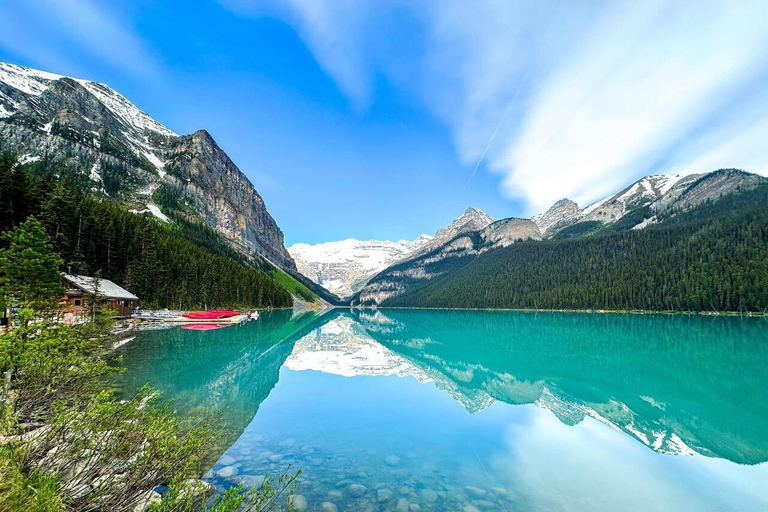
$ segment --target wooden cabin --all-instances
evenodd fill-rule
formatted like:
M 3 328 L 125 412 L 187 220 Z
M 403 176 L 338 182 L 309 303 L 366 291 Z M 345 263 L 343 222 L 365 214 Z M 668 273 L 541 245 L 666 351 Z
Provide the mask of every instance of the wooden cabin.
M 114 310 L 117 317 L 129 317 L 138 305 L 139 301 L 138 297 L 109 280 L 73 274 L 63 274 L 63 281 L 65 292 L 62 298 L 61 307 L 64 313 L 83 314 L 88 310 L 86 301 L 95 296 L 109 308 Z

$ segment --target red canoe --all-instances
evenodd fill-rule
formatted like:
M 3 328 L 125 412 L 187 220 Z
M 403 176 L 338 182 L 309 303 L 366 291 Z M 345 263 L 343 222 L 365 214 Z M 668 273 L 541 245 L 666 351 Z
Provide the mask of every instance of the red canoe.
M 204 311 L 192 312 L 181 315 L 185 318 L 196 320 L 209 320 L 229 318 L 237 316 L 241 313 L 240 312 L 231 310 L 217 310 L 213 311 Z
M 185 324 L 180 327 L 185 330 L 202 331 L 207 331 L 214 330 L 222 328 L 230 327 L 232 324 L 213 324 L 196 323 L 192 324 Z

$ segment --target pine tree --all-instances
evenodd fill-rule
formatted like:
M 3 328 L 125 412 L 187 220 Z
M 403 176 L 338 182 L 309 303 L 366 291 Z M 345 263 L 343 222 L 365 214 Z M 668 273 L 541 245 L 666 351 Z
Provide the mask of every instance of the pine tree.
M 8 249 L 0 249 L 0 296 L 7 305 L 14 300 L 39 307 L 48 305 L 62 292 L 62 279 L 59 271 L 62 261 L 58 254 L 54 252 L 49 238 L 42 224 L 32 216 L 1 237 L 8 245 Z

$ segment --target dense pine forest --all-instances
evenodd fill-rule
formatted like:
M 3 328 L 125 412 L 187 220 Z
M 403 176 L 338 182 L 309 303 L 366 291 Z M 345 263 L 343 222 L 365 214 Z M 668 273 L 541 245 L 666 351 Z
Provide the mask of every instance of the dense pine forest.
M 768 184 L 755 189 L 725 196 L 685 212 L 672 212 L 659 219 L 661 223 L 643 229 L 614 232 L 589 227 L 595 234 L 561 240 L 520 242 L 505 248 L 492 250 L 478 257 L 459 257 L 446 260 L 428 271 L 440 275 L 413 287 L 411 291 L 384 302 L 383 306 L 490 308 L 588 309 L 765 312 L 768 307 Z
M 218 306 L 265 307 L 286 307 L 292 304 L 290 293 L 267 273 L 275 271 L 269 264 L 249 261 L 229 248 L 215 231 L 209 227 L 191 222 L 164 224 L 150 216 L 131 213 L 122 204 L 89 194 L 76 179 L 83 172 L 53 168 L 44 161 L 35 164 L 19 165 L 14 154 L 0 150 L 0 234 L 33 216 L 42 222 L 65 264 L 63 270 L 89 275 L 97 274 L 114 281 L 139 296 L 144 307 L 205 308 Z M 104 182 L 112 188 L 120 186 L 117 180 L 108 179 Z

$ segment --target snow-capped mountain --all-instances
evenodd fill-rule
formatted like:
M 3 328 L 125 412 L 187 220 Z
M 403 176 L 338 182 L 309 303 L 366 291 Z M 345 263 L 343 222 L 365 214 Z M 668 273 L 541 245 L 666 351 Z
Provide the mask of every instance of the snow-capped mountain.
M 460 234 L 480 230 L 485 228 L 495 221 L 495 220 L 482 211 L 473 207 L 469 207 L 461 216 L 456 219 L 449 225 L 438 230 L 435 234 L 433 238 L 426 243 L 419 249 L 413 252 L 409 257 L 415 257 L 429 252 L 443 245 Z
M 545 237 L 551 233 L 555 232 L 561 228 L 571 224 L 580 217 L 581 210 L 577 204 L 569 199 L 565 198 L 556 202 L 550 209 L 531 218 L 531 219 L 538 227 L 542 236 Z
M 193 221 L 204 220 L 224 237 L 235 250 L 247 256 L 261 255 L 284 269 L 295 272 L 295 264 L 284 246 L 282 233 L 251 183 L 207 132 L 202 130 L 190 135 L 178 135 L 155 120 L 107 85 L 87 80 L 73 78 L 6 63 L 0 63 L 0 138 L 7 147 L 22 155 L 21 162 L 47 161 L 61 168 L 72 167 L 82 169 L 94 193 L 108 195 L 125 203 L 132 211 L 149 213 L 165 221 L 169 212 L 159 207 L 156 192 L 161 190 L 180 199 L 185 213 Z
M 412 241 L 402 240 L 397 242 L 372 240 L 364 241 L 353 239 L 310 245 L 301 242 L 288 247 L 288 251 L 296 263 L 299 271 L 313 281 L 342 297 L 351 295 L 357 291 L 373 276 L 380 271 L 405 258 L 421 248 L 433 238 L 428 235 L 423 235 Z
M 538 240 L 542 238 L 568 238 L 582 236 L 609 227 L 613 230 L 642 229 L 657 222 L 666 215 L 685 210 L 709 200 L 715 200 L 725 194 L 749 190 L 766 182 L 764 177 L 733 169 L 724 169 L 708 173 L 685 176 L 646 176 L 617 193 L 582 209 L 572 200 L 564 199 L 557 202 L 546 212 L 529 219 L 508 218 L 493 222 L 484 213 L 471 209 L 448 227 L 441 230 L 430 242 L 401 262 L 381 271 L 368 282 L 351 301 L 354 305 L 377 305 L 425 285 L 438 276 L 443 276 L 451 271 L 448 261 L 457 263 L 482 254 L 493 249 L 510 245 L 520 240 Z
M 621 221 L 627 224 L 626 228 L 639 229 L 656 222 L 656 214 L 673 209 L 686 209 L 725 193 L 733 192 L 738 188 L 749 189 L 764 180 L 759 176 L 740 171 L 728 169 L 707 173 L 684 176 L 654 175 L 644 177 L 617 193 L 595 202 L 581 210 L 575 202 L 568 199 L 563 199 L 557 202 L 546 212 L 532 217 L 542 234 L 542 238 L 551 238 L 564 229 L 575 224 L 590 222 L 600 225 L 609 225 Z
M 672 188 L 682 177 L 679 176 L 655 175 L 644 177 L 618 193 L 608 197 L 589 206 L 582 211 L 580 220 L 585 221 L 615 222 L 620 219 L 631 210 L 648 205 L 658 200 Z

